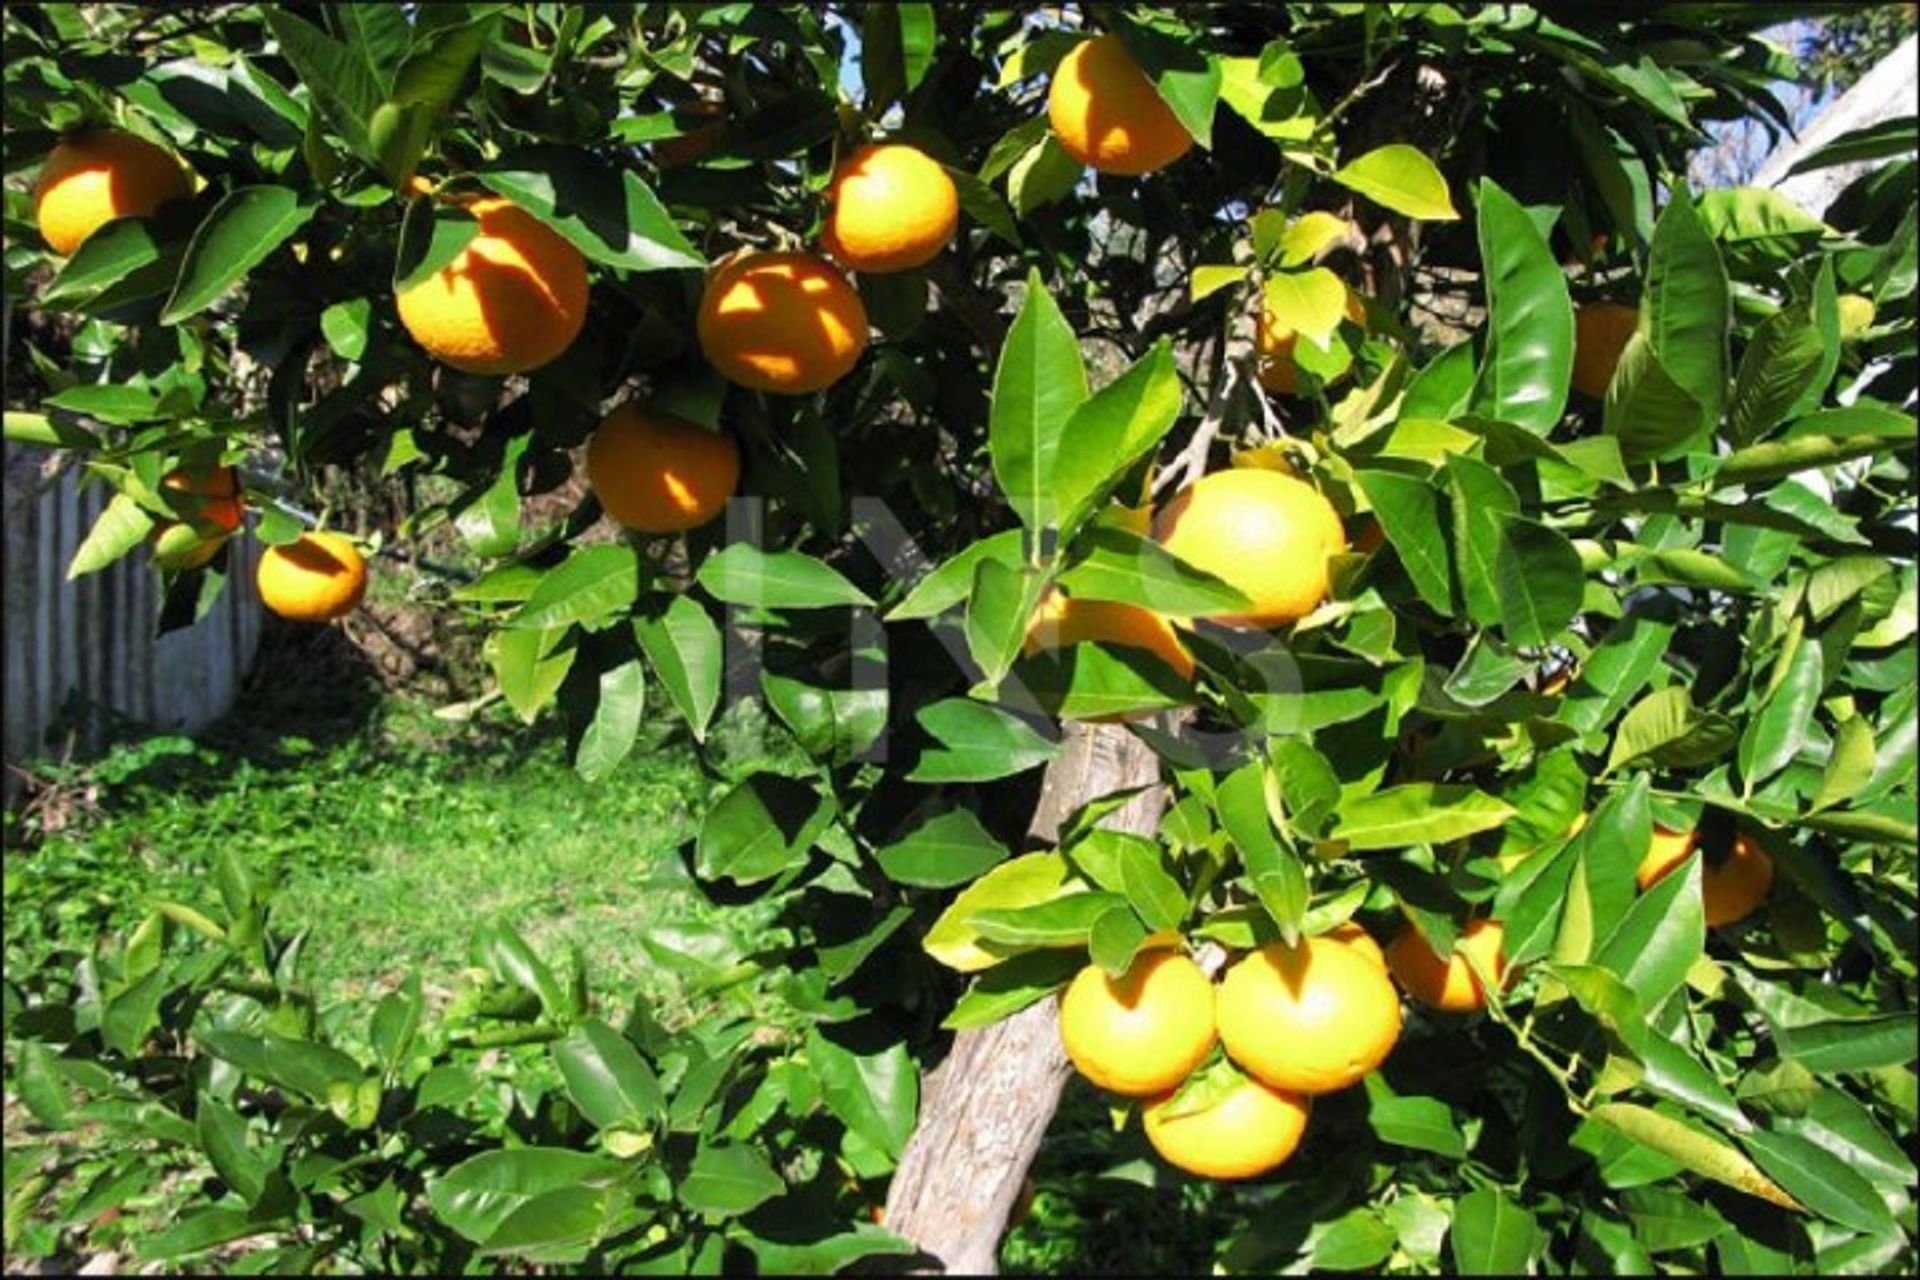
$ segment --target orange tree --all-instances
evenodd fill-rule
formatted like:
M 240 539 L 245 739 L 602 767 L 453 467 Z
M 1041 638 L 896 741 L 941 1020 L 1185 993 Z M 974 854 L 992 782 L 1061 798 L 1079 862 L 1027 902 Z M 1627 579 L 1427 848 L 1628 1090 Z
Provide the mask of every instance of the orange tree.
M 1226 1268 L 1875 1270 L 1910 1263 L 1914 1218 L 1914 156 L 1910 121 L 1842 137 L 1802 164 L 1878 161 L 1822 218 L 1762 189 L 1692 192 L 1681 175 L 1707 120 L 1785 117 L 1768 89 L 1795 69 L 1759 32 L 1777 6 L 1277 5 L 86 5 L 7 10 L 7 290 L 25 314 L 7 436 L 74 451 L 114 495 L 71 570 L 152 554 L 175 624 L 218 591 L 233 556 L 226 465 L 238 466 L 270 607 L 325 620 L 384 577 L 484 627 L 498 697 L 522 717 L 562 716 L 583 775 L 625 769 L 643 715 L 678 715 L 695 745 L 759 703 L 790 764 L 727 780 L 684 860 L 719 901 L 768 900 L 778 925 L 754 960 L 783 1012 L 670 1026 L 556 973 L 505 921 L 484 924 L 454 1006 L 427 1012 L 416 984 L 368 1009 L 315 1010 L 243 848 L 217 868 L 218 906 L 165 903 L 126 941 L 7 988 L 9 1082 L 61 1158 L 8 1162 L 8 1231 L 86 1231 L 170 1167 L 200 1180 L 145 1257 L 182 1260 L 245 1239 L 263 1267 L 822 1269 L 917 1248 L 956 1269 L 987 1269 L 1072 1063 L 1114 1091 L 1122 1150 L 1159 1153 L 1149 1178 L 1247 1180 L 1242 1226 L 1215 1251 Z M 409 488 L 399 526 L 334 528 L 347 482 Z M 465 578 L 412 580 L 392 551 L 424 541 L 465 554 Z

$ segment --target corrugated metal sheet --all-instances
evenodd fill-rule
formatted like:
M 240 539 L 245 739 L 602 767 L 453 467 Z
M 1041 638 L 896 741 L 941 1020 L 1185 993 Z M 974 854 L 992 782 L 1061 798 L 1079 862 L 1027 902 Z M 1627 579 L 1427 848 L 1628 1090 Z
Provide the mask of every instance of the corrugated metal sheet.
M 162 730 L 193 733 L 225 713 L 233 703 L 258 647 L 263 616 L 253 576 L 260 546 L 243 532 L 230 543 L 227 584 L 214 608 L 191 627 L 156 636 L 160 594 L 158 577 L 145 556 L 136 552 L 99 573 L 68 582 L 65 569 L 110 495 L 102 484 L 81 486 L 78 468 L 67 468 L 51 479 L 8 490 L 5 517 L 4 672 L 4 752 L 8 761 L 24 762 L 62 750 L 64 744 L 48 742 L 48 734 L 71 695 Z

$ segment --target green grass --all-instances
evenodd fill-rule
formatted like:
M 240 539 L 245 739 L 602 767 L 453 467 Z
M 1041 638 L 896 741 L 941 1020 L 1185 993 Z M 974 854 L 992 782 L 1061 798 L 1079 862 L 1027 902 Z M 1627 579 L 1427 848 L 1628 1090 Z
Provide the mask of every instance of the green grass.
M 448 987 L 467 961 L 468 941 L 477 923 L 507 920 L 556 965 L 577 947 L 596 989 L 672 1000 L 680 989 L 649 949 L 662 947 L 724 967 L 752 944 L 757 912 L 712 907 L 687 880 L 680 854 L 716 784 L 704 775 L 669 712 L 652 713 L 635 754 L 608 780 L 590 785 L 574 775 L 553 718 L 530 730 L 496 704 L 470 724 L 437 720 L 425 705 L 361 684 L 297 679 L 299 653 L 270 653 L 237 711 L 200 738 L 152 737 L 127 739 L 85 766 L 56 775 L 70 797 L 92 795 L 71 827 L 36 838 L 32 822 L 9 819 L 5 927 L 8 964 L 32 968 L 135 926 L 157 900 L 208 905 L 216 859 L 233 849 L 254 873 L 279 879 L 274 918 L 281 930 L 309 929 L 305 969 L 323 1005 L 391 986 L 415 971 L 431 990 Z

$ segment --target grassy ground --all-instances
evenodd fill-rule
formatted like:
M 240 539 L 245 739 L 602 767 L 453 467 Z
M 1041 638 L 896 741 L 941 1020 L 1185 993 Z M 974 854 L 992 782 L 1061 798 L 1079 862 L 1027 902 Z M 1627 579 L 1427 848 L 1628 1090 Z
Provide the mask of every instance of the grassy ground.
M 649 958 L 647 944 L 723 952 L 740 927 L 737 910 L 725 919 L 686 885 L 679 855 L 712 788 L 667 717 L 614 778 L 591 787 L 572 773 L 557 726 L 528 729 L 496 705 L 471 724 L 442 721 L 427 706 L 322 663 L 298 641 L 270 650 L 236 712 L 198 739 L 148 736 L 126 740 L 83 768 L 51 771 L 58 785 L 36 816 L 9 820 L 5 928 L 8 962 L 31 968 L 53 953 L 83 950 L 100 935 L 129 929 L 160 898 L 205 905 L 212 895 L 208 873 L 223 850 L 236 849 L 255 872 L 279 877 L 276 916 L 283 928 L 309 928 L 308 970 L 323 1004 L 392 985 L 414 970 L 432 987 L 447 983 L 466 962 L 468 940 L 477 922 L 504 917 L 556 963 L 578 947 L 600 989 L 638 986 L 661 999 L 674 993 Z

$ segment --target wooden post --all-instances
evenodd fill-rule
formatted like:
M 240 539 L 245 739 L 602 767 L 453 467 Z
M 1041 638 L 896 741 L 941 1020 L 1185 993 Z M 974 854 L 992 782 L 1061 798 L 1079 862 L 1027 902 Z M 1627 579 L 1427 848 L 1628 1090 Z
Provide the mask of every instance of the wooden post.
M 1071 1068 L 1059 1043 L 1057 998 L 1051 997 L 989 1027 L 959 1032 L 945 1060 L 926 1078 L 919 1121 L 894 1175 L 884 1213 L 884 1225 L 956 1274 L 996 1274 L 998 1247 L 1023 1180 L 1050 1123 Z M 1103 820 L 1100 825 L 1149 837 L 1156 832 L 1166 801 L 1155 753 L 1120 725 L 1069 724 L 1064 751 L 1047 770 L 1029 834 L 1044 843 L 1056 841 L 1061 824 L 1087 802 L 1121 791 L 1145 788 Z

